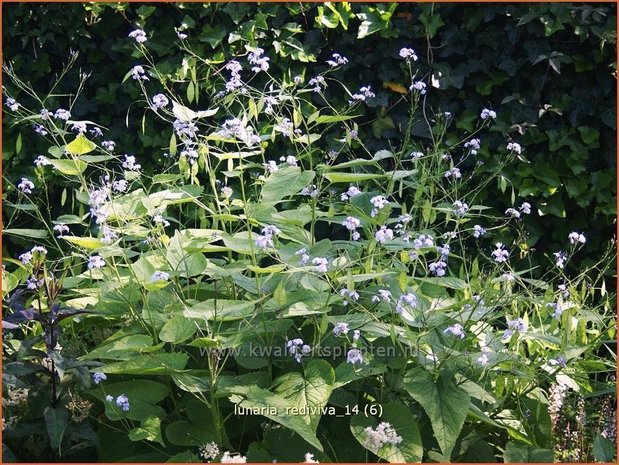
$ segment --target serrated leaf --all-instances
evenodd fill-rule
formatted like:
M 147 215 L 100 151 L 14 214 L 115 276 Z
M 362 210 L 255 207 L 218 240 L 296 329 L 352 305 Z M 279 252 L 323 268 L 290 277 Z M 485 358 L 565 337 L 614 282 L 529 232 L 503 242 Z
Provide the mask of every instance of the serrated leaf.
M 137 356 L 133 359 L 126 361 L 112 363 L 97 369 L 101 372 L 111 374 L 129 374 L 156 375 L 169 374 L 175 371 L 184 369 L 189 357 L 186 353 L 173 352 L 175 353 L 168 353 L 146 354 Z
M 181 315 L 176 315 L 166 322 L 159 333 L 159 338 L 163 341 L 177 344 L 186 340 L 193 336 L 197 330 L 196 324 L 192 321 Z
M 315 176 L 315 172 L 310 170 L 302 171 L 299 167 L 293 166 L 286 166 L 270 174 L 266 180 L 262 189 L 262 201 L 270 203 L 278 202 L 288 196 L 296 194 L 303 188 L 310 184 Z

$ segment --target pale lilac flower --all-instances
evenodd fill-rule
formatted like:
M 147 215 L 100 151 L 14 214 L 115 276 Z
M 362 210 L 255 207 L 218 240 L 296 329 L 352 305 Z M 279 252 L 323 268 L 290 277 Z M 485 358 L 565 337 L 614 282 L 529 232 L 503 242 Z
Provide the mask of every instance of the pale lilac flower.
M 71 130 L 74 131 L 75 131 L 79 133 L 80 134 L 87 132 L 87 127 L 86 123 L 82 122 L 76 122 L 72 125 Z
M 348 351 L 347 358 L 347 363 L 353 364 L 362 364 L 364 361 L 363 355 L 360 349 L 353 348 Z
M 20 105 L 15 99 L 11 98 L 7 98 L 5 102 L 5 105 L 11 109 L 13 111 L 17 111 Z
M 517 154 L 521 154 L 522 150 L 520 144 L 514 142 L 509 142 L 511 143 L 508 143 L 506 149 L 512 151 Z
M 312 184 L 312 185 L 305 187 L 301 190 L 301 195 L 308 196 L 312 198 L 317 198 L 319 194 L 319 192 L 316 186 Z
M 169 103 L 169 101 L 167 97 L 163 94 L 158 94 L 154 96 L 153 95 L 152 100 L 153 104 L 156 109 L 162 108 L 166 107 Z
M 455 201 L 453 204 L 453 212 L 458 215 L 465 215 L 468 211 L 469 207 L 468 204 L 464 203 L 460 201 Z
M 441 247 L 442 246 L 437 246 L 437 254 L 438 252 L 441 256 L 441 259 L 446 260 L 450 252 L 450 248 L 449 244 L 445 244 Z
M 479 149 L 480 151 L 480 139 L 476 138 L 474 138 L 464 144 L 464 147 L 469 149 L 469 150 L 472 155 L 476 155 L 478 151 Z
M 38 280 L 34 275 L 27 280 L 26 286 L 28 290 L 37 290 L 43 284 L 43 280 Z
M 376 452 L 387 444 L 391 444 L 395 445 L 401 443 L 403 439 L 397 433 L 393 426 L 389 423 L 385 422 L 381 422 L 376 428 L 376 430 L 369 426 L 364 429 L 364 433 L 366 434 L 365 447 L 374 452 Z
M 523 214 L 530 214 L 531 212 L 531 204 L 527 202 L 523 202 L 521 206 L 519 208 Z
M 567 261 L 567 256 L 566 252 L 562 251 L 560 251 L 553 254 L 555 256 L 556 262 L 557 263 L 555 263 L 558 268 L 563 269 L 566 261 Z
M 269 162 L 263 164 L 265 168 L 269 173 L 273 173 L 275 172 L 279 169 L 275 161 L 271 160 L 267 161 Z
M 367 99 L 376 97 L 370 86 L 365 86 L 360 88 L 359 92 L 352 95 L 352 100 L 349 101 L 350 105 L 356 101 L 364 101 Z
M 295 156 L 291 155 L 284 157 L 280 157 L 280 161 L 285 162 L 290 166 L 297 166 L 297 159 Z
M 358 300 L 360 296 L 359 296 L 358 292 L 354 291 L 355 290 L 350 291 L 347 289 L 341 289 L 340 291 L 340 295 L 344 297 L 353 301 L 357 301 Z M 349 304 L 348 300 L 344 300 L 342 305 L 346 306 Z
M 99 384 L 107 379 L 107 377 L 104 373 L 98 372 L 96 372 L 92 374 L 93 383 L 94 382 L 95 384 Z
M 387 241 L 393 240 L 394 235 L 392 230 L 387 228 L 387 226 L 381 226 L 381 228 L 375 233 L 375 237 L 376 241 L 380 244 L 385 244 L 386 240 Z
M 271 236 L 264 236 L 260 235 L 255 239 L 255 243 L 258 248 L 264 249 L 268 247 L 273 247 L 274 245 L 273 241 Z
M 246 457 L 239 454 L 237 455 L 232 455 L 227 451 L 222 455 L 221 459 L 221 463 L 247 463 L 247 461 Z
M 70 232 L 70 231 L 69 227 L 65 224 L 63 223 L 59 223 L 54 226 L 53 229 L 58 235 L 60 237 L 65 234 Z
M 344 57 L 337 53 L 333 53 L 332 58 L 331 60 L 327 60 L 326 63 L 331 67 L 335 67 L 344 65 L 348 63 L 348 58 Z
M 146 32 L 141 29 L 137 29 L 133 31 L 127 35 L 131 38 L 136 39 L 134 40 L 138 43 L 143 43 L 147 41 Z
M 106 265 L 104 259 L 99 255 L 95 255 L 90 257 L 89 258 L 88 263 L 87 267 L 89 268 L 87 269 L 94 269 L 103 267 Z
M 309 85 L 314 87 L 313 92 L 318 92 L 322 91 L 321 86 L 326 87 L 327 85 L 326 81 L 325 81 L 324 77 L 321 76 L 317 76 L 309 80 Z
M 527 331 L 528 324 L 520 317 L 514 320 L 507 320 L 508 329 L 504 331 L 502 338 L 505 339 L 509 338 L 513 333 L 514 331 L 523 332 Z
M 307 454 L 306 452 L 304 459 L 304 463 L 320 463 L 320 462 L 314 459 L 314 454 L 308 452 Z
M 48 158 L 42 155 L 38 155 L 34 162 L 34 163 L 37 167 L 41 167 L 51 165 L 51 163 Z
M 514 281 L 516 277 L 515 276 L 513 273 L 509 272 L 506 272 L 502 274 L 502 278 L 506 281 Z
M 34 189 L 34 185 L 31 181 L 26 178 L 21 178 L 21 179 L 17 186 L 18 190 L 22 193 L 27 195 L 32 193 L 32 189 Z
M 420 81 L 415 81 L 410 85 L 409 90 L 413 91 L 417 91 L 420 95 L 422 95 L 426 94 L 426 85 L 424 82 Z
M 400 314 L 404 311 L 404 305 L 407 305 L 413 308 L 417 306 L 418 301 L 416 296 L 412 293 L 408 293 L 400 296 L 400 297 L 396 305 L 396 312 Z
M 152 218 L 153 223 L 156 225 L 162 225 L 165 227 L 166 227 L 170 226 L 170 222 L 165 219 L 161 214 L 155 214 Z
M 480 364 L 481 366 L 485 366 L 488 364 L 489 360 L 489 349 L 485 347 L 483 349 L 482 347 L 482 352 L 481 356 L 477 358 L 477 360 Z
M 120 394 L 116 399 L 116 405 L 120 407 L 122 410 L 126 412 L 130 410 L 130 406 L 128 397 L 123 394 Z
M 26 265 L 30 263 L 33 257 L 33 256 L 32 252 L 25 252 L 19 256 L 19 260 L 23 263 L 22 264 Z
M 150 282 L 155 282 L 168 281 L 171 275 L 167 272 L 161 271 L 155 271 L 151 277 Z
M 41 120 L 46 121 L 50 119 L 53 115 L 53 113 L 46 109 L 41 109 L 39 114 L 41 119 Z
M 371 216 L 374 217 L 377 215 L 378 211 L 382 209 L 387 205 L 389 204 L 389 202 L 384 196 L 380 195 L 370 198 L 370 202 L 374 207 L 371 213 Z
M 342 226 L 346 227 L 349 231 L 354 231 L 359 227 L 361 223 L 359 219 L 351 216 L 349 216 L 342 222 Z
M 333 334 L 339 337 L 343 335 L 347 335 L 350 330 L 349 328 L 349 324 L 341 322 L 334 325 Z
M 293 79 L 294 84 L 297 85 L 301 84 L 303 80 L 302 76 L 299 75 L 295 75 Z
M 96 126 L 89 130 L 89 131 L 93 136 L 94 137 L 102 137 L 103 135 L 103 134 L 102 130 L 98 127 L 97 128 Z
M 444 173 L 444 177 L 447 178 L 453 177 L 455 179 L 459 179 L 463 176 L 462 175 L 459 169 L 460 168 L 455 167 L 452 168 Z
M 110 141 L 102 141 L 101 144 L 106 150 L 110 151 L 114 151 L 116 143 L 114 141 L 108 140 Z
M 565 284 L 561 284 L 557 286 L 559 291 L 560 291 L 565 299 L 569 298 L 570 294 L 570 293 Z
M 45 127 L 39 124 L 34 124 L 33 127 L 35 132 L 40 135 L 43 136 L 47 135 L 48 133 L 48 132 L 45 128 Z
M 360 337 L 360 330 L 354 330 L 353 333 L 353 341 L 357 341 Z
M 478 238 L 486 234 L 486 229 L 479 225 L 474 225 L 473 229 L 473 236 L 476 238 Z
M 399 56 L 409 61 L 410 60 L 415 61 L 419 60 L 415 52 L 412 48 L 401 48 L 399 52 Z
M 188 36 L 186 33 L 176 30 L 177 37 L 181 40 L 183 40 L 187 38 Z
M 443 277 L 446 273 L 447 263 L 441 260 L 437 262 L 431 263 L 429 266 L 429 271 L 439 277 Z
M 137 80 L 149 80 L 149 78 L 145 75 L 145 71 L 143 67 L 141 65 L 137 65 L 133 67 L 131 71 L 132 79 Z
M 586 242 L 586 237 L 581 233 L 575 232 L 571 232 L 568 236 L 571 245 L 585 244 Z
M 124 156 L 125 158 L 122 164 L 122 167 L 128 170 L 133 171 L 138 171 L 141 169 L 141 165 L 136 163 L 136 159 L 135 156 L 125 154 Z
M 434 245 L 433 239 L 432 236 L 428 235 L 421 234 L 418 238 L 413 241 L 414 246 L 416 250 L 418 250 L 423 247 L 433 247 Z
M 118 239 L 118 235 L 115 231 L 105 224 L 102 224 L 101 227 L 102 236 L 103 236 L 101 240 L 103 243 L 107 244 L 111 243 L 117 239 Z
M 223 198 L 228 199 L 232 196 L 233 192 L 232 188 L 228 187 L 229 186 L 224 186 L 221 190 L 220 192 Z
M 494 257 L 494 260 L 498 263 L 502 263 L 507 261 L 509 256 L 509 251 L 505 249 L 503 244 L 499 242 L 495 244 L 496 249 L 490 254 Z
M 372 302 L 377 303 L 381 301 L 388 302 L 391 300 L 392 296 L 391 292 L 385 289 L 379 289 L 377 294 L 372 297 Z
M 287 345 L 289 354 L 293 356 L 298 363 L 300 363 L 303 356 L 309 354 L 311 351 L 311 347 L 303 342 L 303 339 L 297 338 L 292 340 L 288 341 Z
M 417 160 L 423 157 L 424 155 L 424 153 L 419 151 L 413 151 L 415 152 L 411 152 L 410 156 L 413 160 Z
M 114 398 L 113 397 L 113 396 L 108 394 L 105 398 L 107 402 L 112 402 Z
M 453 335 L 460 338 L 460 339 L 464 339 L 465 337 L 465 332 L 463 327 L 460 323 L 456 323 L 451 326 L 447 327 L 444 331 L 444 334 L 448 332 Z
M 60 119 L 66 121 L 70 119 L 72 114 L 68 111 L 64 109 L 57 109 L 53 116 L 55 117 L 53 118 Z
M 346 201 L 362 193 L 357 187 L 353 186 L 349 186 L 348 191 L 347 189 L 346 193 L 341 194 L 341 199 L 342 201 Z
M 326 273 L 328 270 L 328 266 L 329 264 L 327 259 L 325 258 L 318 257 L 313 259 L 312 258 L 312 263 L 315 267 L 316 272 L 321 273 Z
M 549 364 L 553 366 L 559 366 L 563 368 L 567 367 L 567 360 L 562 356 L 560 356 L 556 359 L 549 359 Z
M 113 181 L 112 186 L 112 188 L 115 192 L 120 193 L 126 192 L 128 188 L 128 181 L 124 179 L 119 179 L 121 180 Z
M 272 225 L 267 225 L 262 229 L 262 233 L 267 236 L 270 236 L 277 235 L 281 234 L 281 230 L 279 230 L 276 226 Z
M 485 120 L 489 118 L 494 119 L 496 119 L 497 115 L 493 110 L 490 110 L 486 108 L 485 107 L 482 111 L 480 116 L 482 120 Z
M 545 307 L 549 307 L 553 309 L 553 311 L 551 314 L 555 319 L 559 320 L 564 310 L 562 304 L 559 302 L 555 302 L 551 303 L 547 303 Z
M 248 61 L 254 65 L 251 70 L 257 73 L 263 71 L 267 71 L 269 68 L 269 63 L 270 58 L 262 56 L 264 52 L 264 50 L 258 47 L 254 52 L 250 52 L 248 56 Z

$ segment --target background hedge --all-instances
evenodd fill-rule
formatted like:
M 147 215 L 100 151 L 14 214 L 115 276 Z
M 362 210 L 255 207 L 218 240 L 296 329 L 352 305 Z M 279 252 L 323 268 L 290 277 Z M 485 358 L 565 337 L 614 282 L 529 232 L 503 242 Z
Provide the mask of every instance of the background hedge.
M 400 95 L 410 83 L 401 81 L 399 48 L 411 45 L 419 54 L 420 75 L 429 83 L 428 102 L 436 110 L 452 112 L 456 119 L 448 135 L 455 141 L 463 129 L 473 129 L 481 108 L 490 107 L 499 113 L 493 136 L 501 140 L 513 138 L 525 148 L 521 163 L 496 179 L 500 194 L 481 200 L 501 211 L 524 199 L 535 205 L 535 213 L 528 221 L 529 241 L 522 248 L 534 263 L 563 248 L 570 230 L 584 231 L 589 239 L 585 261 L 593 261 L 607 248 L 616 224 L 616 3 L 605 4 L 363 4 L 124 4 L 54 4 L 4 3 L 3 7 L 4 59 L 13 62 L 16 72 L 42 93 L 47 93 L 52 79 L 73 50 L 79 52 L 77 65 L 56 91 L 60 94 L 76 91 L 80 71 L 92 74 L 84 92 L 74 105 L 73 118 L 93 120 L 109 128 L 108 137 L 117 141 L 117 152 L 137 154 L 143 166 L 154 171 L 169 143 L 170 129 L 144 118 L 140 105 L 129 106 L 138 96 L 139 88 L 131 81 L 120 83 L 129 69 L 138 62 L 133 42 L 126 36 L 138 25 L 149 34 L 148 48 L 163 71 L 173 74 L 182 67 L 181 58 L 171 43 L 177 40 L 174 27 L 186 22 L 193 49 L 222 62 L 246 44 L 262 46 L 271 58 L 272 72 L 298 73 L 307 61 L 322 63 L 335 51 L 349 58 L 350 63 L 339 71 L 342 80 L 380 90 L 369 105 L 358 135 L 371 147 L 379 149 L 402 137 L 407 106 L 399 104 Z M 5 117 L 3 129 L 3 170 L 9 180 L 32 175 L 34 157 L 48 149 L 30 128 L 10 127 Z M 197 82 L 197 90 L 179 89 L 200 107 L 209 105 Z M 422 144 L 429 135 L 424 125 L 412 127 Z M 490 165 L 500 155 L 487 154 Z M 345 95 L 330 95 L 334 99 L 346 99 Z

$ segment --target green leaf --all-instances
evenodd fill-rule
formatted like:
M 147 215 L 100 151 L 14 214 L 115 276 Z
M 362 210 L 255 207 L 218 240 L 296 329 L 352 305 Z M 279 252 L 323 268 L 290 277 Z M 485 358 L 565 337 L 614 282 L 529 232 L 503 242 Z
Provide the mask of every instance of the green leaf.
M 171 270 L 179 272 L 183 276 L 190 277 L 198 275 L 204 272 L 207 267 L 208 262 L 202 253 L 198 252 L 188 252 L 184 250 L 183 245 L 189 241 L 189 240 L 176 231 L 175 236 L 171 239 L 166 253 L 166 257 L 169 263 Z
M 191 399 L 187 404 L 185 409 L 187 416 L 187 420 L 176 421 L 167 426 L 165 432 L 167 440 L 172 444 L 184 446 L 199 446 L 206 443 L 217 440 L 214 423 L 211 410 L 207 406 L 195 399 Z
M 158 443 L 165 447 L 161 433 L 161 420 L 155 416 L 150 416 L 142 421 L 140 427 L 130 430 L 128 436 L 131 441 L 137 441 L 146 440 Z
M 62 159 L 57 160 L 49 159 L 50 163 L 59 171 L 64 174 L 68 176 L 76 176 L 84 172 L 87 168 L 87 164 L 84 160 Z
M 277 202 L 291 195 L 297 194 L 300 190 L 310 184 L 315 176 L 315 172 L 310 170 L 302 171 L 299 167 L 293 166 L 286 166 L 270 174 L 266 180 L 262 189 L 262 201 L 272 203 Z
M 549 463 L 553 462 L 553 454 L 551 449 L 543 449 L 533 446 L 512 441 L 508 441 L 505 450 L 503 457 L 505 463 Z
M 68 423 L 68 410 L 63 406 L 57 406 L 55 409 L 49 406 L 45 408 L 44 413 L 45 424 L 50 442 L 50 447 L 54 450 L 58 450 L 62 442 L 62 438 L 67 427 Z
M 70 153 L 74 155 L 83 155 L 91 152 L 96 149 L 96 145 L 85 137 L 83 134 L 79 134 L 73 141 L 66 146 L 66 150 Z
M 15 149 L 17 154 L 19 154 L 21 151 L 23 146 L 22 141 L 22 136 L 21 131 L 17 137 Z
M 614 443 L 608 439 L 603 437 L 598 434 L 595 438 L 593 442 L 593 453 L 597 461 L 608 463 L 612 463 L 615 459 L 616 455 L 616 447 Z
M 108 365 L 98 368 L 98 371 L 110 374 L 131 374 L 154 375 L 169 374 L 175 371 L 184 369 L 189 357 L 186 353 L 173 352 L 175 353 L 142 354 L 130 360 L 108 364 Z
M 34 238 L 39 239 L 43 239 L 47 238 L 48 234 L 47 230 L 35 229 L 21 229 L 10 228 L 2 230 L 5 235 L 6 234 L 24 237 Z
M 470 286 L 466 282 L 458 278 L 450 277 L 443 277 L 427 278 L 415 277 L 414 280 L 439 286 L 459 290 L 466 289 Z
M 308 363 L 304 375 L 297 372 L 290 372 L 283 375 L 274 381 L 275 393 L 253 386 L 236 386 L 228 389 L 235 394 L 229 399 L 241 407 L 262 409 L 264 416 L 296 432 L 310 444 L 323 452 L 322 445 L 316 436 L 318 424 L 332 392 L 335 376 L 333 369 L 325 360 L 313 360 Z
M 95 250 L 105 246 L 101 239 L 90 237 L 63 236 L 62 238 L 67 241 L 73 244 L 83 248 L 91 250 Z
M 356 118 L 361 115 L 321 115 L 316 118 L 315 121 L 316 124 L 324 124 L 344 121 Z
M 162 407 L 156 405 L 167 397 L 170 393 L 168 388 L 165 384 L 153 381 L 141 379 L 132 379 L 134 380 L 112 383 L 106 382 L 104 391 L 99 386 L 88 392 L 101 401 L 105 408 L 105 413 L 108 418 L 112 420 L 118 420 L 127 418 L 132 420 L 141 421 L 153 416 L 161 418 L 165 418 L 165 412 Z M 110 402 L 104 396 L 109 395 L 115 398 L 120 395 L 124 395 L 129 399 L 130 409 L 127 413 L 118 408 L 114 401 Z
M 163 341 L 177 344 L 186 340 L 193 336 L 197 330 L 197 326 L 193 321 L 188 319 L 184 316 L 176 315 L 166 322 L 159 333 L 159 338 Z
M 470 396 L 454 384 L 453 377 L 442 373 L 435 382 L 427 370 L 419 368 L 409 371 L 404 381 L 404 388 L 423 408 L 430 419 L 435 436 L 445 457 L 450 457 L 466 418 L 470 403 Z
M 382 174 L 360 173 L 345 173 L 333 172 L 324 174 L 324 177 L 328 179 L 332 183 L 349 183 L 373 179 L 380 179 L 385 177 L 386 175 Z
M 80 358 L 80 360 L 107 359 L 129 359 L 135 357 L 137 353 L 153 346 L 153 340 L 151 336 L 142 334 L 130 334 L 111 341 L 107 340 L 97 348 Z
M 402 440 L 399 444 L 387 444 L 378 449 L 374 448 L 368 443 L 365 429 L 369 427 L 375 429 L 379 421 L 372 417 L 367 417 L 361 414 L 352 416 L 350 427 L 352 433 L 356 440 L 363 446 L 381 458 L 391 463 L 406 463 L 421 462 L 423 454 L 423 448 L 420 434 L 416 419 L 407 406 L 398 402 L 394 402 L 384 406 L 379 420 L 390 423 Z
M 252 316 L 255 311 L 255 306 L 258 300 L 252 301 L 241 301 L 216 299 L 208 299 L 184 310 L 184 317 L 189 318 L 193 318 L 203 320 L 232 321 L 246 318 Z

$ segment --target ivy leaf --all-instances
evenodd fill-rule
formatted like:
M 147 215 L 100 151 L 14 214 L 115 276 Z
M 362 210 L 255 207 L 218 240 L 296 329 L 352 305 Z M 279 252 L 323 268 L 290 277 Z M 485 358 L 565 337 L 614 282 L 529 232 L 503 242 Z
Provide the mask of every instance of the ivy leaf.
M 441 374 L 435 382 L 429 372 L 423 368 L 409 371 L 404 381 L 404 388 L 423 408 L 430 419 L 435 436 L 445 457 L 449 457 L 454 447 L 464 423 L 470 404 L 470 396 L 453 382 L 453 376 Z

